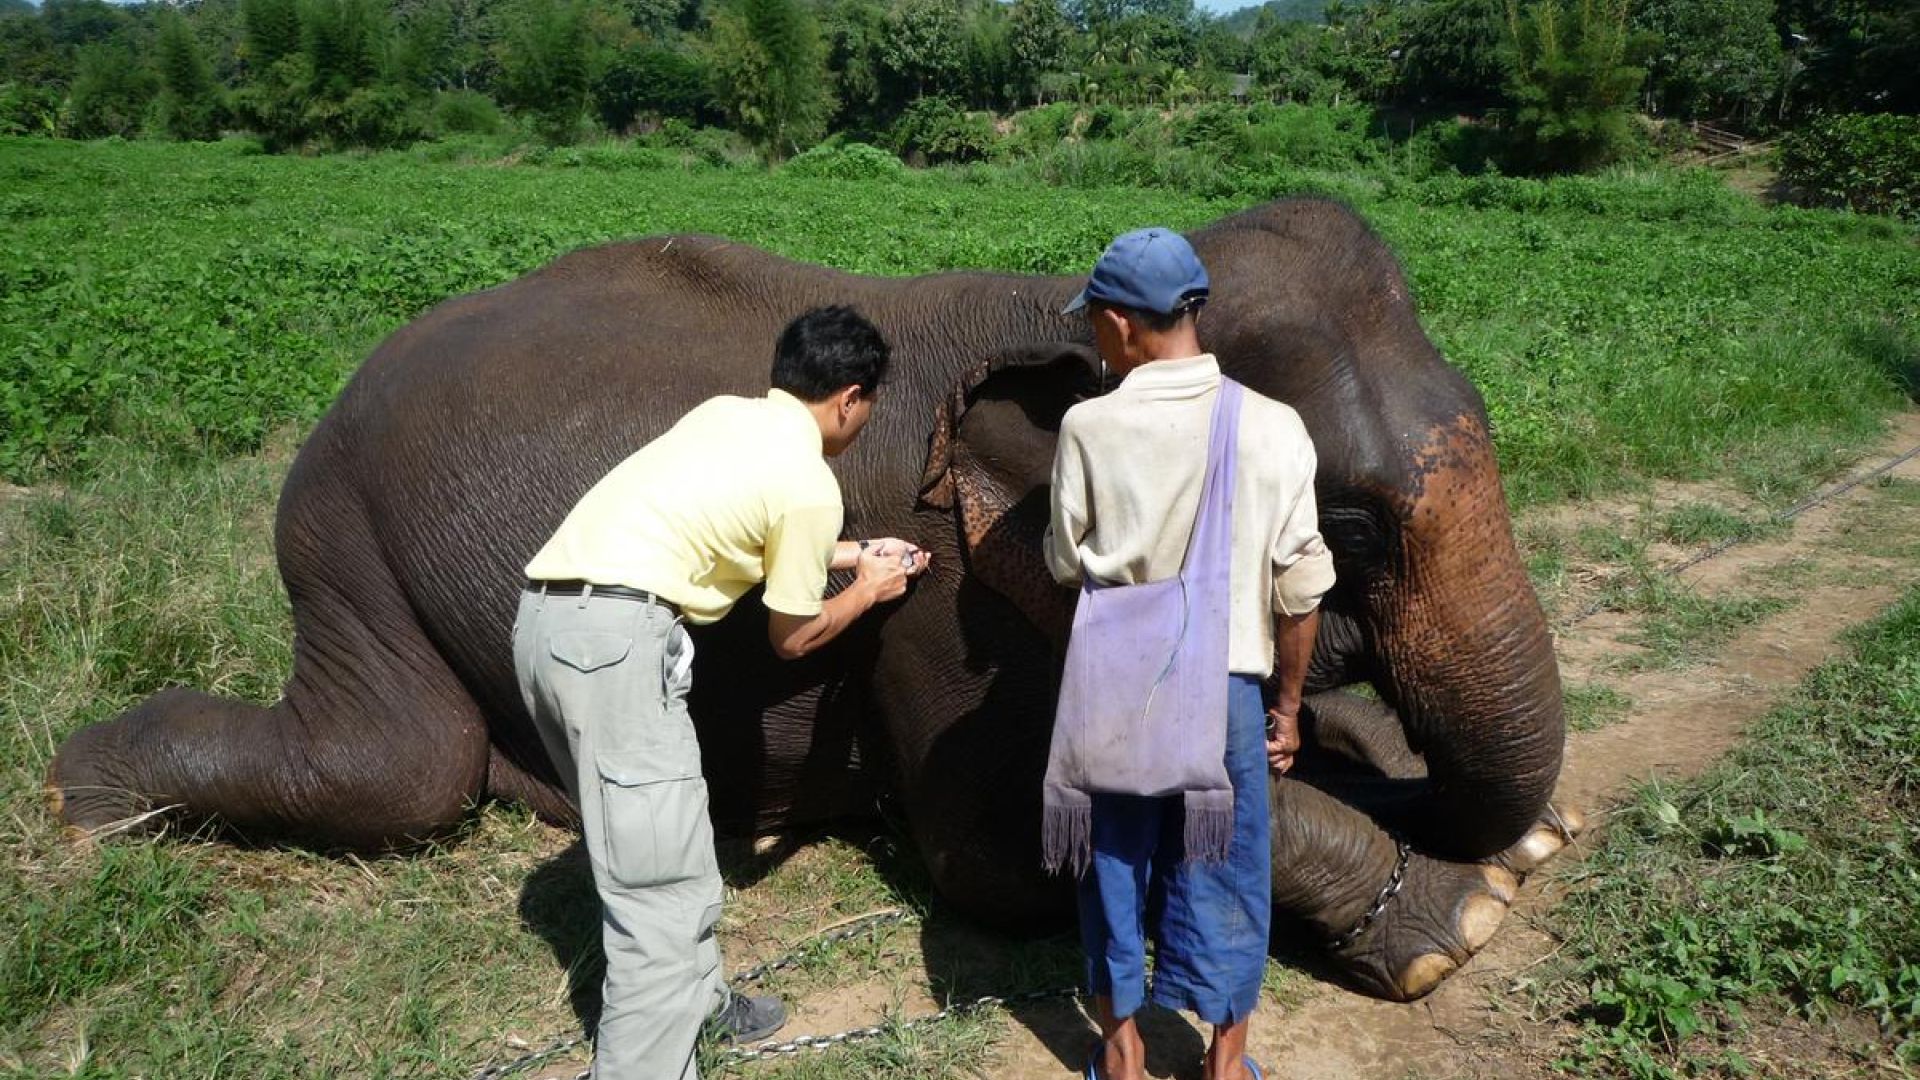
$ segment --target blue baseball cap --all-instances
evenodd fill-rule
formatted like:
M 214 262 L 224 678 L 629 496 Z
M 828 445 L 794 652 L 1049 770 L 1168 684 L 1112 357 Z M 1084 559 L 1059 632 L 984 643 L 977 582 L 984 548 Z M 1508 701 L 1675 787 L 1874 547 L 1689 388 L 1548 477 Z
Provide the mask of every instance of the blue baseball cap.
M 1179 233 L 1158 226 L 1131 231 L 1114 240 L 1096 262 L 1087 285 L 1062 311 L 1062 315 L 1078 311 L 1090 301 L 1142 311 L 1169 314 L 1197 295 L 1203 299 L 1209 291 L 1209 276 L 1189 243 Z

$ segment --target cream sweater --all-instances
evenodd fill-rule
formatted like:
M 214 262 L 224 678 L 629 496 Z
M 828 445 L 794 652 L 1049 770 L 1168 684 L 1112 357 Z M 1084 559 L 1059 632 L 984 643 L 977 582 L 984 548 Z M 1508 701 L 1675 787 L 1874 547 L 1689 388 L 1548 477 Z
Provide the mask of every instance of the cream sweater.
M 1130 372 L 1114 391 L 1072 407 L 1061 422 L 1052 479 L 1052 515 L 1044 546 L 1050 571 L 1062 584 L 1078 584 L 1087 573 L 1105 584 L 1134 584 L 1173 577 L 1180 571 L 1198 507 L 1220 369 L 1212 354 L 1187 359 L 1154 361 Z M 1294 409 L 1248 390 L 1242 398 L 1233 507 L 1229 665 L 1231 672 L 1269 676 L 1274 664 L 1274 612 L 1298 615 L 1312 611 L 1335 581 L 1331 557 L 1319 533 L 1314 489 L 1316 453 Z

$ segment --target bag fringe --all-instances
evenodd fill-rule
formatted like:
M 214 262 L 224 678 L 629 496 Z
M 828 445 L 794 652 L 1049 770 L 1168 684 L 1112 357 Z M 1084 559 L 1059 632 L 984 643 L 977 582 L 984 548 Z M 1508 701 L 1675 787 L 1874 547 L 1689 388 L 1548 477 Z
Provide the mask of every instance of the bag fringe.
M 1083 876 L 1091 861 L 1091 799 L 1084 793 L 1068 789 L 1048 791 L 1044 799 L 1042 835 L 1042 864 L 1049 873 L 1058 873 L 1065 867 L 1076 880 Z
M 1189 791 L 1184 794 L 1183 858 L 1187 861 L 1214 863 L 1225 862 L 1230 850 L 1234 825 L 1233 792 L 1229 790 Z

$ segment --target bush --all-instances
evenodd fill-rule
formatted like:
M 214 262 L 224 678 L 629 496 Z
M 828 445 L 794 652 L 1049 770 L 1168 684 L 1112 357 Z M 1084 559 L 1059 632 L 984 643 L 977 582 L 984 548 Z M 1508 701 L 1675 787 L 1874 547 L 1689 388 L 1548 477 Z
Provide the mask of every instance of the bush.
M 755 156 L 741 135 L 726 129 L 698 127 L 676 118 L 669 118 L 660 125 L 659 129 L 644 139 L 643 144 L 681 152 L 683 156 L 707 165 L 722 167 L 750 163 Z
M 1495 164 L 1502 152 L 1501 132 L 1490 124 L 1463 120 L 1448 116 L 1434 120 L 1418 128 L 1398 149 L 1399 162 L 1403 172 L 1416 177 L 1451 171 L 1471 175 L 1497 170 Z
M 60 102 L 58 94 L 51 89 L 14 82 L 0 82 L 0 135 L 51 135 L 56 133 Z
M 66 127 L 67 133 L 77 138 L 87 139 L 114 136 L 130 137 L 139 134 L 149 108 L 160 88 L 158 78 L 128 46 L 116 45 L 87 45 L 79 50 L 77 72 L 70 94 Z
M 1079 108 L 1075 102 L 1061 101 L 1022 112 L 1015 117 L 1013 131 L 1003 144 L 1008 153 L 1015 156 L 1030 157 L 1042 155 L 1072 134 Z
M 1222 160 L 1235 161 L 1243 160 L 1251 150 L 1253 143 L 1248 110 L 1230 105 L 1214 104 L 1201 107 L 1174 122 L 1174 139 L 1178 145 L 1212 153 Z
M 660 116 L 696 118 L 712 109 L 707 72 L 697 59 L 674 50 L 646 43 L 629 49 L 611 58 L 593 86 L 594 106 L 603 124 L 612 132 L 625 134 L 643 112 Z
M 1843 206 L 1861 212 L 1896 215 L 1920 220 L 1920 117 L 1892 114 L 1828 116 L 1782 139 L 1780 161 L 1782 178 L 1802 193 L 1807 200 L 1824 205 Z
M 414 106 L 412 98 L 400 87 L 387 84 L 359 88 L 350 93 L 320 127 L 339 145 L 384 148 L 404 146 L 425 136 L 428 132 L 425 118 Z
M 1262 165 L 1271 162 L 1306 168 L 1336 169 L 1376 164 L 1381 156 L 1381 143 L 1369 135 L 1375 116 L 1369 107 L 1355 105 L 1329 106 L 1287 104 L 1257 106 L 1249 111 L 1250 121 L 1248 153 L 1251 163 Z
M 587 168 L 620 171 L 653 171 L 678 168 L 680 163 L 677 158 L 661 150 L 641 145 L 610 142 L 581 148 L 579 164 Z
M 974 162 L 986 160 L 995 152 L 998 141 L 989 115 L 965 113 L 949 100 L 941 98 L 921 98 L 914 101 L 901 115 L 888 136 L 894 149 L 903 156 L 917 156 L 929 164 Z
M 457 90 L 442 93 L 436 97 L 432 106 L 433 125 L 439 134 L 470 134 L 489 135 L 496 134 L 503 128 L 504 118 L 497 104 L 487 95 L 471 90 Z
M 783 167 L 781 171 L 800 176 L 855 180 L 875 179 L 897 176 L 903 172 L 905 166 L 898 157 L 884 149 L 863 143 L 817 146 L 791 159 Z

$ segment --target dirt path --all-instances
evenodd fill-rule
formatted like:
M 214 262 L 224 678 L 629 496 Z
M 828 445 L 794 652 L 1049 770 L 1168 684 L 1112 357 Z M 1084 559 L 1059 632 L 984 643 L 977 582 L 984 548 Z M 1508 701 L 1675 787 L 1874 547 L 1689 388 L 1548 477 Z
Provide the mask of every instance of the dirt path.
M 1837 654 L 1841 631 L 1872 617 L 1920 578 L 1920 513 L 1903 502 L 1903 484 L 1920 483 L 1920 457 L 1893 469 L 1894 486 L 1870 482 L 1803 514 L 1781 536 L 1735 548 L 1678 576 L 1699 595 L 1711 598 L 1765 593 L 1790 600 L 1790 606 L 1746 627 L 1715 653 L 1679 669 L 1634 669 L 1640 646 L 1624 641 L 1640 624 L 1634 615 L 1602 613 L 1561 626 L 1556 644 L 1569 685 L 1604 686 L 1631 700 L 1624 719 L 1571 737 L 1557 801 L 1584 808 L 1592 828 L 1604 827 L 1606 813 L 1633 785 L 1652 777 L 1683 777 L 1698 773 L 1737 742 L 1742 731 L 1817 665 Z M 1562 888 L 1551 868 L 1529 880 L 1504 927 L 1486 949 L 1434 994 L 1412 1006 L 1379 1002 L 1316 982 L 1293 1007 L 1268 1010 L 1256 1026 L 1252 1050 L 1271 1076 L 1299 1080 L 1477 1076 L 1512 1078 L 1552 1075 L 1550 1023 L 1528 1018 L 1522 988 L 1529 972 L 1552 953 L 1555 943 L 1533 924 Z M 996 1077 L 1060 1077 L 1086 1046 L 1089 1028 L 1071 1001 L 1016 1008 L 987 1074 Z M 824 1032 L 871 1022 L 877 1010 L 912 1016 L 937 1007 L 924 992 L 894 985 L 846 986 L 798 1003 L 788 1032 Z M 1167 1050 L 1149 1063 L 1154 1077 L 1189 1076 L 1204 1034 L 1185 1018 L 1155 1013 L 1148 1023 L 1148 1038 Z M 1634 505 L 1555 510 L 1557 527 L 1629 528 L 1633 516 L 1701 498 L 1702 488 L 1676 485 Z M 1920 412 L 1903 415 L 1854 476 L 1920 444 Z M 1605 577 L 1602 571 L 1573 566 L 1562 610 L 1579 610 L 1582 583 Z M 1648 552 L 1659 565 L 1675 565 L 1685 551 L 1654 546 Z

